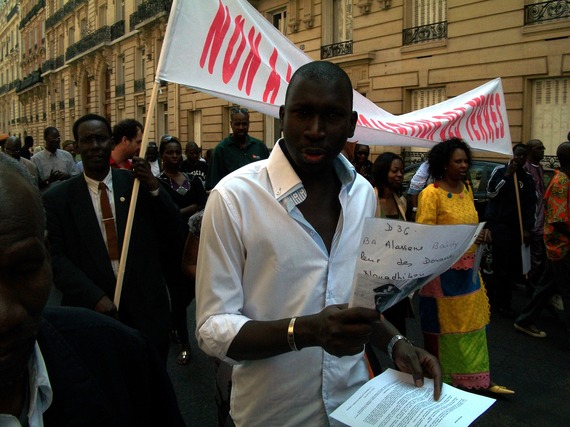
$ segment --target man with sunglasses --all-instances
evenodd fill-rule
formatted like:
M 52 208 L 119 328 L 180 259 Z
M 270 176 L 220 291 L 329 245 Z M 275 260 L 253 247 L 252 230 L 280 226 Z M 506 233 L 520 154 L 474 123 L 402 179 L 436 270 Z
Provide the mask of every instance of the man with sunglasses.
M 248 110 L 243 108 L 234 107 L 230 109 L 230 124 L 232 129 L 232 133 L 222 140 L 216 147 L 213 154 L 206 180 L 206 190 L 211 190 L 223 177 L 245 165 L 256 161 L 268 158 L 269 152 L 265 144 L 261 141 L 255 138 L 251 137 L 248 133 L 250 123 Z

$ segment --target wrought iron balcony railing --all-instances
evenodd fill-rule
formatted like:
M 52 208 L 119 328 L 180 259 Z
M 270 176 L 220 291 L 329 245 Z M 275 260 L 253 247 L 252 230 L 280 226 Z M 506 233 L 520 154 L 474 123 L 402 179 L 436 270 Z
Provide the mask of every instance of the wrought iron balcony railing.
M 54 58 L 49 58 L 51 59 L 47 59 L 42 65 L 42 72 L 46 72 L 52 70 L 54 70 L 56 67 Z
M 44 7 L 45 7 L 45 0 L 39 0 L 35 6 L 27 13 L 25 17 L 21 19 L 19 26 L 19 30 L 20 29 L 24 28 L 37 13 Z
M 321 49 L 321 59 L 325 59 L 338 56 L 345 55 L 353 53 L 353 40 L 345 41 L 328 45 L 322 46 Z
M 115 96 L 117 97 L 121 97 L 125 96 L 125 84 L 123 83 L 124 84 L 119 84 L 115 86 Z
M 33 86 L 38 83 L 41 83 L 43 80 L 41 76 L 41 69 L 38 69 L 38 70 L 31 72 L 27 77 L 22 80 L 16 92 L 20 92 L 24 90 Z
M 120 20 L 111 26 L 111 40 L 114 40 L 121 37 L 125 34 L 125 22 L 124 20 Z
M 167 14 L 169 14 L 172 4 L 172 0 L 146 0 L 139 5 L 134 13 L 130 15 L 129 21 L 130 25 L 130 31 L 134 31 L 136 26 L 142 22 L 147 20 L 159 14 L 164 12 Z
M 439 40 L 447 38 L 447 21 L 436 23 L 410 28 L 403 30 L 403 40 L 402 42 L 404 46 L 432 40 Z
M 561 19 L 570 18 L 570 0 L 553 0 L 544 2 L 525 5 L 524 10 L 524 24 L 529 25 Z
M 69 0 L 65 5 L 47 18 L 45 24 L 45 29 L 47 30 L 55 25 L 64 19 L 67 15 L 71 13 L 79 6 L 84 3 L 86 3 L 90 0 Z
M 143 78 L 144 79 L 139 79 L 134 81 L 134 92 L 137 93 L 145 91 L 146 88 L 145 83 L 145 79 Z
M 64 64 L 64 55 L 61 55 L 55 58 L 55 68 L 59 68 L 63 66 Z
M 66 51 L 65 59 L 69 61 L 75 57 L 93 48 L 106 42 L 111 42 L 111 27 L 107 26 L 103 26 L 91 34 L 86 36 L 76 43 L 68 47 Z
M 9 22 L 18 12 L 18 4 L 16 4 L 10 11 L 6 16 L 6 22 Z

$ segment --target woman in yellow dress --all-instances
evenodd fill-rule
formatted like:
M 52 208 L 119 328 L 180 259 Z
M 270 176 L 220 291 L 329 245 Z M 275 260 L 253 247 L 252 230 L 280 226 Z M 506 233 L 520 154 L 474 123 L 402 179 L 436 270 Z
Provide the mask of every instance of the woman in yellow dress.
M 515 392 L 491 382 L 486 332 L 490 316 L 489 304 L 484 285 L 478 273 L 474 274 L 476 245 L 485 242 L 489 239 L 487 230 L 482 230 L 474 245 L 447 271 L 420 289 L 420 315 L 425 348 L 439 358 L 446 383 L 465 389 L 485 389 L 494 393 L 511 394 Z M 465 142 L 455 137 L 434 146 L 428 155 L 430 175 L 436 180 L 420 193 L 416 218 L 416 223 L 446 225 L 454 224 L 475 224 L 479 222 L 475 208 L 472 188 L 466 182 L 467 173 L 471 163 L 471 151 Z

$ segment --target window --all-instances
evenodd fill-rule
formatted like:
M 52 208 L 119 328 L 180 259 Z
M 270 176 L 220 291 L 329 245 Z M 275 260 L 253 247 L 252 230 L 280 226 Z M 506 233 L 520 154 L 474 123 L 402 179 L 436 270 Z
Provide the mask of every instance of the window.
M 68 36 L 69 46 L 73 45 L 75 42 L 75 31 L 73 27 L 70 27 L 68 31 Z
M 407 0 L 406 17 L 407 27 L 403 31 L 403 46 L 431 40 L 439 40 L 447 38 L 447 0 Z
M 333 43 L 337 43 L 352 40 L 352 0 L 333 0 Z
M 115 3 L 116 8 L 115 13 L 115 20 L 118 21 L 124 20 L 125 14 L 125 4 L 124 0 L 116 0 Z
M 277 28 L 281 32 L 286 35 L 287 33 L 287 26 L 286 11 L 286 8 L 276 10 L 269 12 L 270 16 L 270 20 L 275 28 Z
M 447 21 L 447 0 L 414 0 L 413 15 L 413 26 L 415 27 Z
M 532 120 L 531 139 L 540 139 L 545 145 L 547 155 L 555 155 L 558 145 L 567 139 L 567 134 L 570 127 L 570 78 L 565 78 L 543 79 L 533 81 L 532 112 Z
M 107 7 L 106 3 L 99 5 L 98 12 L 98 28 L 100 28 L 106 25 L 106 21 Z

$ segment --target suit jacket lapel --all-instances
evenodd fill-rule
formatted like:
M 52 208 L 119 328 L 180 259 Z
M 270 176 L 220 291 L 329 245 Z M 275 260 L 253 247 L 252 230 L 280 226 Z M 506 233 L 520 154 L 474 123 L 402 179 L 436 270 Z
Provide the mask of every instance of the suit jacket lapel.
M 132 192 L 132 186 L 127 174 L 116 169 L 112 169 L 113 191 L 117 231 L 117 235 L 119 243 L 119 250 L 121 253 L 123 244 L 127 219 L 129 210 Z

